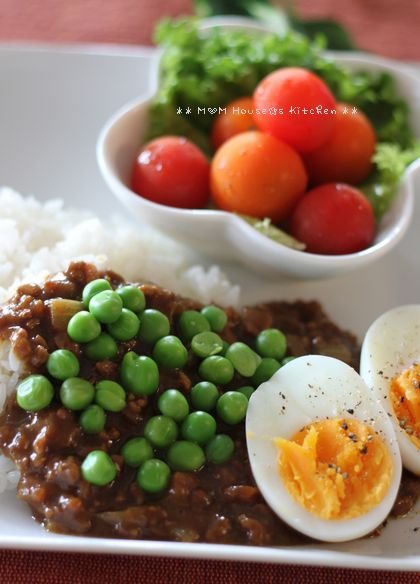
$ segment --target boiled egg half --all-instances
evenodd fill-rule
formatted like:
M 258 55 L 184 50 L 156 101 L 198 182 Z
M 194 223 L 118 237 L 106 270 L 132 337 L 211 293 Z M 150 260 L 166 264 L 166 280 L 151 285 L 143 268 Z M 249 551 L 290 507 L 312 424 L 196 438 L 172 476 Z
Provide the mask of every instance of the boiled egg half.
M 281 368 L 251 396 L 246 419 L 246 431 L 249 459 L 255 480 L 266 501 L 277 515 L 295 529 L 313 538 L 330 542 L 346 541 L 364 536 L 379 526 L 388 516 L 397 495 L 401 476 L 401 460 L 394 429 L 387 415 L 365 383 L 353 368 L 334 358 L 316 355 L 298 357 Z
M 370 326 L 363 343 L 361 357 L 361 375 L 379 400 L 394 426 L 399 444 L 404 466 L 415 474 L 420 475 L 420 305 L 407 305 L 392 309 L 381 316 Z

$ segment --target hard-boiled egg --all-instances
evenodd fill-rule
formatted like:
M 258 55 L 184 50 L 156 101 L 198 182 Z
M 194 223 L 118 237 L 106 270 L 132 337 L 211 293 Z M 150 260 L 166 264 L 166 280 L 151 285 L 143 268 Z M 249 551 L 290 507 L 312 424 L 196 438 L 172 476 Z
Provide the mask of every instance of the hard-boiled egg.
M 380 401 L 395 427 L 404 466 L 416 474 L 420 476 L 420 305 L 407 305 L 392 309 L 381 316 L 370 326 L 363 343 L 361 358 L 361 375 Z
M 276 372 L 270 380 L 260 386 L 250 398 L 246 421 L 247 443 L 250 463 L 256 482 L 266 501 L 277 515 L 294 528 L 311 537 L 321 540 L 334 542 L 350 540 L 368 534 L 381 524 L 389 514 L 397 494 L 401 476 L 401 459 L 393 427 L 384 410 L 373 397 L 368 387 L 355 370 L 339 360 L 322 356 L 306 356 L 295 359 Z

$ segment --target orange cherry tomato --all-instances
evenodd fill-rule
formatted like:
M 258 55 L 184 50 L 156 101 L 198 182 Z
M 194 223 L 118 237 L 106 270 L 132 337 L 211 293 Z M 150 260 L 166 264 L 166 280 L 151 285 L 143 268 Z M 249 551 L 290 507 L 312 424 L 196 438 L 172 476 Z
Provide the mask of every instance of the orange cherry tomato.
M 254 107 L 254 103 L 252 97 L 243 97 L 230 102 L 226 107 L 226 113 L 221 112 L 216 118 L 213 124 L 211 134 L 211 141 L 214 149 L 216 150 L 226 141 L 235 135 L 255 128 L 255 123 L 253 115 Z
M 257 127 L 262 130 L 287 143 L 300 152 L 309 152 L 319 147 L 332 136 L 336 122 L 336 103 L 333 95 L 325 83 L 313 73 L 305 69 L 296 67 L 286 67 L 278 70 L 270 74 L 261 81 L 254 93 L 254 100 L 256 111 L 254 117 Z
M 288 145 L 267 134 L 256 131 L 249 131 L 235 136 L 223 144 L 216 153 L 211 164 L 210 178 L 211 190 L 215 202 L 220 209 L 261 218 L 269 218 L 274 222 L 282 221 L 288 216 L 305 191 L 307 183 L 307 174 L 300 156 Z
M 359 184 L 369 175 L 372 169 L 372 157 L 374 153 L 376 144 L 375 132 L 371 123 L 363 113 L 359 111 L 355 112 L 352 105 L 341 103 L 337 105 L 337 120 L 335 129 L 331 138 L 317 149 L 304 155 L 304 161 L 309 174 L 310 182 L 315 185 L 327 182 L 344 182 L 352 184 Z

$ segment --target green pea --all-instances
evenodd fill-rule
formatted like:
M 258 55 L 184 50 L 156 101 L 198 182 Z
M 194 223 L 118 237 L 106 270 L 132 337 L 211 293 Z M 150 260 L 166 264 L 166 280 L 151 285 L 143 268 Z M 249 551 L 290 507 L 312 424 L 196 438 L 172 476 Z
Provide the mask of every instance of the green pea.
M 142 465 L 146 460 L 152 459 L 154 454 L 153 449 L 149 442 L 143 437 L 137 437 L 131 439 L 126 442 L 122 448 L 121 453 L 125 462 L 129 466 L 134 467 L 138 467 Z
M 107 325 L 108 332 L 110 333 L 112 337 L 118 341 L 128 341 L 136 336 L 140 328 L 140 321 L 136 314 L 130 310 L 123 308 L 120 317 L 114 322 Z
M 220 356 L 209 356 L 199 365 L 199 373 L 202 379 L 206 380 L 218 385 L 224 385 L 231 382 L 234 376 L 234 369 L 232 363 L 224 357 Z
M 228 318 L 224 310 L 218 307 L 211 305 L 202 308 L 201 313 L 208 321 L 210 325 L 211 330 L 215 332 L 221 332 L 225 327 L 227 323 Z
M 49 355 L 46 366 L 49 374 L 53 377 L 62 381 L 70 377 L 75 377 L 79 374 L 80 368 L 79 362 L 75 354 L 68 350 L 64 349 L 59 349 L 54 351 Z
M 207 444 L 206 449 L 206 455 L 207 461 L 215 464 L 219 464 L 227 462 L 231 457 L 234 451 L 234 442 L 231 437 L 225 434 L 218 434 Z
M 153 458 L 144 462 L 139 468 L 136 479 L 139 486 L 145 491 L 149 493 L 157 493 L 166 489 L 169 483 L 171 474 L 170 467 L 163 461 L 159 459 Z
M 249 400 L 252 394 L 254 393 L 255 389 L 254 387 L 250 386 L 244 386 L 236 390 L 237 391 L 242 394 Z
M 168 335 L 170 331 L 170 324 L 166 315 L 159 311 L 154 309 L 146 309 L 141 316 L 141 325 L 139 334 L 139 338 L 144 342 L 154 344 L 159 339 Z
M 54 390 L 53 386 L 46 376 L 35 374 L 27 377 L 18 384 L 16 397 L 18 405 L 25 411 L 38 411 L 47 407 L 51 402 L 54 396 Z
M 286 356 L 288 357 L 284 357 L 281 362 L 281 366 L 283 366 L 292 361 L 297 358 L 295 357 L 297 356 Z
M 122 386 L 114 381 L 106 380 L 102 380 L 96 384 L 95 401 L 99 405 L 106 411 L 117 412 L 123 410 L 126 404 L 126 395 Z
M 195 411 L 187 416 L 183 422 L 181 428 L 181 433 L 184 438 L 189 441 L 196 442 L 199 444 L 205 444 L 212 439 L 216 432 L 216 421 L 213 416 L 206 412 L 202 411 Z
M 129 352 L 124 355 L 121 363 L 120 374 L 120 378 L 123 386 L 126 390 L 138 395 L 151 395 L 157 391 L 159 384 L 159 371 L 157 365 L 150 357 L 137 355 L 135 352 Z
M 254 374 L 260 361 L 259 357 L 247 344 L 240 342 L 235 342 L 230 346 L 226 352 L 226 358 L 230 361 L 237 372 L 244 377 L 252 377 Z
M 112 290 L 112 287 L 108 280 L 104 279 L 97 279 L 88 283 L 84 288 L 82 294 L 82 301 L 85 308 L 88 308 L 91 298 L 95 295 L 103 291 L 108 290 Z
M 167 416 L 159 415 L 150 418 L 146 424 L 144 430 L 144 435 L 155 448 L 166 448 L 175 441 L 178 435 L 178 429 L 177 425 L 173 419 Z
M 115 358 L 118 352 L 118 347 L 115 341 L 109 334 L 105 333 L 101 333 L 97 338 L 84 345 L 83 348 L 84 355 L 89 359 L 93 361 L 97 361 L 110 360 Z
M 81 466 L 81 472 L 84 479 L 88 482 L 96 486 L 105 486 L 113 481 L 117 474 L 117 469 L 115 464 L 111 457 L 106 453 L 100 450 L 96 450 L 90 452 L 84 460 Z
M 146 301 L 144 293 L 137 286 L 131 285 L 126 285 L 120 287 L 116 289 L 117 294 L 121 297 L 124 307 L 136 313 L 138 313 L 144 310 L 146 305 Z
M 213 410 L 216 406 L 217 401 L 219 397 L 219 392 L 217 388 L 212 382 L 202 381 L 193 386 L 191 390 L 190 395 L 191 402 L 193 406 L 196 410 L 209 411 Z
M 193 442 L 182 440 L 180 440 L 171 445 L 167 453 L 167 457 L 170 467 L 175 470 L 182 471 L 198 471 L 205 463 L 205 455 L 203 449 L 197 444 Z
M 61 401 L 65 407 L 71 410 L 84 410 L 93 400 L 95 392 L 94 387 L 91 383 L 86 380 L 79 377 L 73 377 L 65 380 L 60 387 L 60 397 Z
M 68 323 L 67 328 L 68 336 L 74 341 L 80 343 L 86 343 L 98 337 L 101 332 L 101 325 L 91 313 L 87 311 L 80 311 L 71 317 Z
M 256 388 L 261 384 L 270 379 L 275 372 L 281 367 L 280 363 L 276 360 L 272 358 L 266 358 L 264 357 L 261 362 L 258 366 L 255 373 L 252 378 L 251 381 Z
M 176 422 L 180 422 L 189 414 L 189 405 L 186 398 L 179 390 L 173 389 L 168 389 L 160 395 L 157 406 L 162 414 L 171 418 Z
M 199 357 L 203 358 L 218 354 L 223 350 L 223 342 L 221 338 L 217 334 L 213 332 L 205 331 L 206 332 L 199 333 L 192 338 L 191 344 L 191 348 L 194 353 Z
M 122 299 L 120 297 L 114 290 L 105 290 L 93 296 L 89 303 L 89 310 L 100 323 L 107 324 L 114 323 L 121 316 L 123 305 Z
M 153 351 L 153 357 L 159 365 L 167 368 L 174 369 L 182 368 L 187 363 L 188 357 L 188 351 L 178 337 L 172 335 L 168 335 L 158 340 L 155 345 Z
M 193 310 L 187 310 L 180 315 L 178 322 L 178 326 L 180 334 L 183 340 L 187 342 L 191 340 L 196 334 L 206 331 L 210 331 L 210 326 L 209 322 L 200 312 Z
M 285 336 L 279 329 L 266 329 L 259 333 L 256 339 L 256 348 L 259 354 L 263 357 L 271 358 L 279 360 L 283 358 L 286 352 L 287 346 L 287 341 Z
M 245 417 L 248 405 L 248 400 L 245 395 L 236 391 L 228 391 L 219 397 L 217 404 L 217 413 L 221 420 L 228 424 L 237 424 L 242 421 Z
M 79 422 L 82 428 L 86 433 L 91 434 L 95 434 L 100 432 L 104 429 L 106 421 L 106 415 L 103 409 L 99 405 L 93 404 L 87 407 L 80 415 Z

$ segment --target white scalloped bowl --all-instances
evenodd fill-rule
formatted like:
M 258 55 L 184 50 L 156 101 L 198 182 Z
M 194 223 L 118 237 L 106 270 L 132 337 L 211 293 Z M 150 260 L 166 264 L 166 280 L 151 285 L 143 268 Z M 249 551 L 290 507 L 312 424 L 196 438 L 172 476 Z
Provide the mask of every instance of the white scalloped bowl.
M 336 256 L 313 254 L 292 249 L 275 242 L 259 233 L 239 217 L 229 212 L 211 209 L 187 210 L 161 205 L 150 201 L 134 193 L 129 187 L 131 171 L 147 127 L 149 104 L 157 88 L 159 64 L 161 53 L 157 51 L 151 68 L 150 93 L 124 106 L 106 123 L 100 134 L 97 145 L 97 158 L 100 170 L 109 188 L 135 219 L 140 223 L 152 225 L 197 250 L 217 259 L 240 262 L 253 270 L 270 276 L 287 275 L 293 277 L 310 279 L 336 276 L 367 265 L 386 254 L 401 240 L 409 225 L 413 212 L 414 188 L 414 174 L 420 171 L 420 159 L 412 164 L 407 170 L 391 208 L 379 224 L 374 242 L 370 247 L 357 253 Z M 359 53 L 327 53 L 338 62 L 353 70 L 382 71 L 390 72 L 396 80 L 400 94 L 410 105 L 412 118 L 411 123 L 416 134 L 420 137 L 420 78 L 398 62 Z M 202 28 L 218 25 L 262 31 L 267 29 L 247 19 L 221 18 L 207 21 Z

